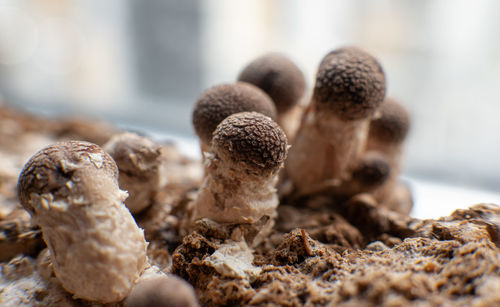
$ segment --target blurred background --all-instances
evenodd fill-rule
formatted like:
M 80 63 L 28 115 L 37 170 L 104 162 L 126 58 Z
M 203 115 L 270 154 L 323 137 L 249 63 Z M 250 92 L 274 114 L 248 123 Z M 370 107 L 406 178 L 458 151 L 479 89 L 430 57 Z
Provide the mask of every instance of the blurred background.
M 285 53 L 303 69 L 311 89 L 318 63 L 328 51 L 344 45 L 357 45 L 378 57 L 385 69 L 388 81 L 388 95 L 397 98 L 410 110 L 413 118 L 412 129 L 406 145 L 405 174 L 410 178 L 469 188 L 489 193 L 477 201 L 500 201 L 496 193 L 500 193 L 500 17 L 500 0 L 430 0 L 426 1 L 396 0 L 148 0 L 0 0 L 0 95 L 6 101 L 31 111 L 54 115 L 75 114 L 104 118 L 122 126 L 173 135 L 195 141 L 191 121 L 191 111 L 197 97 L 205 88 L 221 83 L 234 81 L 245 64 L 265 52 L 276 51 Z

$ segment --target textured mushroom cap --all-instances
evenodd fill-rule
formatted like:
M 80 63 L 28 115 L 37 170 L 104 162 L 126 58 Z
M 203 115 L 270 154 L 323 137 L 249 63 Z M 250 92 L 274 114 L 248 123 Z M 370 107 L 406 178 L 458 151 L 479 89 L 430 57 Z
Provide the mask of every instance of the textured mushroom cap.
M 159 158 L 161 154 L 160 147 L 150 139 L 131 133 L 124 133 L 114 136 L 104 147 L 105 151 L 113 158 L 118 166 L 120 173 L 124 173 L 131 177 L 142 178 L 146 178 L 157 175 L 159 164 Z
M 72 182 L 80 182 L 80 178 L 86 176 L 85 170 L 94 171 L 103 176 L 112 176 L 117 182 L 118 172 L 117 167 L 113 159 L 97 145 L 88 142 L 78 141 L 68 141 L 57 143 L 44 148 L 31 157 L 24 167 L 20 175 L 18 182 L 18 196 L 22 204 L 30 213 L 34 213 L 29 203 L 31 193 L 43 194 L 46 193 L 51 193 L 55 199 L 67 197 L 69 194 L 85 192 L 78 190 L 82 188 L 78 184 L 70 190 L 66 184 L 68 180 L 73 178 Z
M 370 124 L 370 138 L 375 138 L 385 143 L 395 144 L 399 144 L 403 142 L 409 130 L 410 120 L 408 113 L 404 107 L 393 99 L 387 98 L 379 109 L 380 116 L 372 120 Z
M 244 112 L 229 116 L 221 122 L 215 131 L 212 143 L 212 150 L 221 160 L 231 162 L 237 165 L 247 172 L 255 174 L 266 174 L 275 172 L 280 168 L 286 158 L 287 150 L 287 139 L 285 134 L 279 126 L 270 118 L 259 113 L 253 112 Z
M 239 82 L 234 84 L 225 84 L 216 86 L 208 89 L 199 97 L 194 109 L 192 119 L 195 130 L 203 143 L 209 145 L 211 141 L 213 132 L 221 121 L 230 115 L 241 112 L 258 112 L 273 118 L 276 116 L 276 110 L 273 102 L 269 96 L 260 89 L 253 85 L 243 82 Z
M 384 99 L 386 88 L 385 76 L 382 67 L 376 59 L 367 53 L 357 48 L 352 47 L 336 49 L 326 55 L 320 64 L 313 94 L 313 98 L 316 103 L 316 108 L 321 112 L 332 112 L 340 118 L 344 120 L 354 120 L 366 118 L 372 115 Z
M 283 55 L 278 53 L 271 53 L 262 56 L 249 63 L 239 75 L 238 80 L 250 83 L 258 87 L 268 94 L 272 98 L 279 114 L 285 112 L 298 103 L 303 96 L 305 92 L 306 85 L 304 76 L 301 70 L 289 59 Z
M 194 290 L 191 285 L 182 279 L 172 275 L 165 277 L 158 277 L 145 280 L 136 285 L 131 292 L 125 302 L 125 307 L 194 307 L 198 306 Z
M 353 170 L 352 175 L 353 180 L 359 183 L 363 186 L 368 187 L 378 185 L 383 183 L 389 177 L 390 171 L 390 165 L 386 158 L 381 154 L 375 151 L 367 151 L 358 163 L 357 167 Z

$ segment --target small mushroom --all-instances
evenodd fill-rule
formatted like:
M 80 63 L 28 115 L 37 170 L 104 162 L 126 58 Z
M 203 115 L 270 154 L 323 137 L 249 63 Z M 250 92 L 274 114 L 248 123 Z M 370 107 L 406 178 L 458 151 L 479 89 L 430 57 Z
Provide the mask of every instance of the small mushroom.
M 192 119 L 195 130 L 200 139 L 202 150 L 204 152 L 209 150 L 213 133 L 219 123 L 227 117 L 233 114 L 241 112 L 258 112 L 263 114 L 272 118 L 276 117 L 276 109 L 270 97 L 256 86 L 242 82 L 238 82 L 234 84 L 225 84 L 216 86 L 208 89 L 202 93 L 198 99 L 193 111 Z
M 344 200 L 346 200 L 357 194 L 364 193 L 369 193 L 375 191 L 385 183 L 390 176 L 391 172 L 390 165 L 384 155 L 376 151 L 366 151 L 360 158 L 352 170 L 350 179 L 348 181 L 344 181 L 342 185 L 334 190 L 334 195 L 340 197 Z
M 229 116 L 218 125 L 212 140 L 211 152 L 207 156 L 207 167 L 205 177 L 195 202 L 195 219 L 206 218 L 219 223 L 232 223 L 236 224 L 255 223 L 265 216 L 274 217 L 276 214 L 275 210 L 278 205 L 278 199 L 275 188 L 278 171 L 283 165 L 287 152 L 287 140 L 286 136 L 279 126 L 271 118 L 256 112 L 244 112 Z
M 306 88 L 306 84 L 304 76 L 301 70 L 288 58 L 282 54 L 278 53 L 270 53 L 262 56 L 249 63 L 241 72 L 238 78 L 238 81 L 248 82 L 260 88 L 270 96 L 276 106 L 277 112 L 277 122 L 284 130 L 289 140 L 293 138 L 300 122 L 300 118 L 302 114 L 302 109 L 299 104 L 305 93 Z
M 112 158 L 95 144 L 78 141 L 68 141 L 48 146 L 37 153 L 25 164 L 18 181 L 18 196 L 22 204 L 42 230 L 43 237 L 50 251 L 50 256 L 55 273 L 62 286 L 75 297 L 102 303 L 117 302 L 125 298 L 146 265 L 146 244 L 143 232 L 137 225 L 130 212 L 123 203 L 128 194 L 118 188 L 118 169 Z
M 377 116 L 370 121 L 369 134 L 367 142 L 367 150 L 376 150 L 386 155 L 386 157 L 390 160 L 392 168 L 396 170 L 399 174 L 402 150 L 402 145 L 408 133 L 410 124 L 410 120 L 408 112 L 402 105 L 392 98 L 386 98 L 380 107 Z
M 113 136 L 102 148 L 115 160 L 119 170 L 119 184 L 120 188 L 128 191 L 129 197 L 125 200 L 125 204 L 130 211 L 135 214 L 140 212 L 152 204 L 162 182 L 160 171 L 161 161 L 161 147 L 148 138 L 131 133 L 124 133 Z
M 350 172 L 360 158 L 366 143 L 370 121 L 385 97 L 385 76 L 382 68 L 376 59 L 360 49 L 350 47 L 335 50 L 326 55 L 320 64 L 317 75 L 311 103 L 303 118 L 293 146 L 290 151 L 286 167 L 287 172 L 294 185 L 296 194 L 300 195 L 313 193 L 326 187 L 338 186 L 350 177 Z
M 140 281 L 132 290 L 130 294 L 125 301 L 125 307 L 195 307 L 199 306 L 196 297 L 193 287 L 188 283 L 182 279 L 173 275 L 156 277 Z
M 408 133 L 410 124 L 410 118 L 408 113 L 404 107 L 394 99 L 386 98 L 384 102 L 379 109 L 378 116 L 370 122 L 369 134 L 367 144 L 367 150 L 372 150 L 377 151 L 384 155 L 389 162 L 391 167 L 391 174 L 386 183 L 379 189 L 375 191 L 374 196 L 381 204 L 393 210 L 403 213 L 408 214 L 413 204 L 412 195 L 407 185 L 399 181 L 398 177 L 401 171 L 402 145 Z

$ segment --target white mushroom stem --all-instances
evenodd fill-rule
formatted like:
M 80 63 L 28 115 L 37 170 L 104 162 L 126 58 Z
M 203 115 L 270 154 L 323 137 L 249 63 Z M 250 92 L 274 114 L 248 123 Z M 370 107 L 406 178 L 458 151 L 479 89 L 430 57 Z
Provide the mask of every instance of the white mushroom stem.
M 266 215 L 272 218 L 276 217 L 276 209 L 279 203 L 275 186 L 277 182 L 277 175 L 273 174 L 266 176 L 260 176 L 250 175 L 227 166 L 224 162 L 218 159 L 212 153 L 206 153 L 206 176 L 195 202 L 195 219 L 207 218 L 220 223 L 255 223 Z
M 349 121 L 344 121 L 331 114 L 318 113 L 311 109 L 304 117 L 300 129 L 297 134 L 294 145 L 291 147 L 286 165 L 287 173 L 294 183 L 297 194 L 307 194 L 316 192 L 325 188 L 339 186 L 343 180 L 348 180 L 350 168 L 357 162 L 363 151 L 368 133 L 369 119 L 364 119 Z
M 292 144 L 300 126 L 300 122 L 304 111 L 304 107 L 300 105 L 296 105 L 284 112 L 279 114 L 277 118 L 277 122 L 283 130 L 287 136 L 288 141 Z

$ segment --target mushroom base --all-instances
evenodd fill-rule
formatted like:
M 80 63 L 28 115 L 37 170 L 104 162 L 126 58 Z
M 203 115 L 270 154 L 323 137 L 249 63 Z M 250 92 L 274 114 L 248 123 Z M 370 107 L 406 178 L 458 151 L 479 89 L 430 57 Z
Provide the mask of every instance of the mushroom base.
M 219 223 L 242 224 L 252 224 L 258 221 L 266 215 L 273 219 L 276 215 L 275 211 L 279 202 L 276 192 L 277 174 L 270 174 L 266 176 L 257 176 L 232 169 L 230 165 L 225 165 L 222 161 L 217 159 L 214 155 L 208 154 L 205 157 L 205 162 L 209 171 L 206 172 L 206 176 L 199 190 L 199 193 L 194 205 L 195 209 L 194 219 L 207 218 Z

